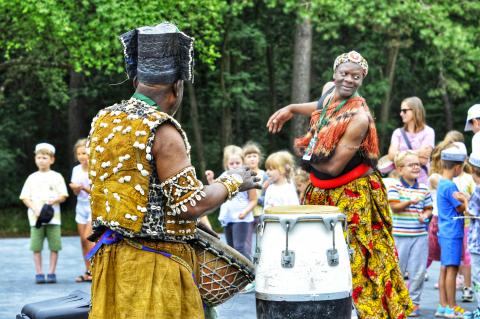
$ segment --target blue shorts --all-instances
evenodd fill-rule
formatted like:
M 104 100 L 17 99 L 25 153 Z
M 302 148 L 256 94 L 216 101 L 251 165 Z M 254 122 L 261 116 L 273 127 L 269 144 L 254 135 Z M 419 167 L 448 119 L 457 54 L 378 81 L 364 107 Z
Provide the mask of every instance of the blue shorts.
M 459 266 L 461 261 L 463 241 L 463 238 L 448 238 L 438 237 L 438 241 L 440 246 L 440 260 L 442 266 Z

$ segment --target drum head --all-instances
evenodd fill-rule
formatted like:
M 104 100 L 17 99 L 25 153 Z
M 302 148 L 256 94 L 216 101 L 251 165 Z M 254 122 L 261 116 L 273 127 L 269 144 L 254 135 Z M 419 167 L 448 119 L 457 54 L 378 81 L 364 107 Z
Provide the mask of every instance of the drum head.
M 333 206 L 319 205 L 291 205 L 289 206 L 282 206 L 270 207 L 265 210 L 265 214 L 290 214 L 288 215 L 297 214 L 316 214 L 314 215 L 323 214 L 338 214 L 342 211 L 337 207 Z

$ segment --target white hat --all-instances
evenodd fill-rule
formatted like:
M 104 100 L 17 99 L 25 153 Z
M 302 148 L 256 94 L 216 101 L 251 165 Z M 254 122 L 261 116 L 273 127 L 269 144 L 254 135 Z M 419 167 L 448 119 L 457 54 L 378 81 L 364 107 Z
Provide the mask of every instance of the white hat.
M 468 111 L 467 116 L 465 128 L 464 130 L 467 131 L 471 131 L 472 129 L 472 125 L 470 122 L 470 120 L 478 118 L 480 118 L 480 104 L 476 104 L 472 106 L 471 106 Z
M 35 154 L 41 150 L 48 150 L 46 151 L 53 153 L 51 154 L 55 154 L 55 147 L 52 145 L 48 143 L 40 143 L 35 146 Z
M 480 168 L 480 152 L 475 152 L 477 153 L 471 153 L 470 157 L 469 158 L 469 163 L 474 166 L 478 168 Z
M 467 157 L 467 150 L 465 144 L 461 142 L 454 142 L 452 146 L 442 151 L 441 152 L 441 160 L 460 162 L 463 162 Z

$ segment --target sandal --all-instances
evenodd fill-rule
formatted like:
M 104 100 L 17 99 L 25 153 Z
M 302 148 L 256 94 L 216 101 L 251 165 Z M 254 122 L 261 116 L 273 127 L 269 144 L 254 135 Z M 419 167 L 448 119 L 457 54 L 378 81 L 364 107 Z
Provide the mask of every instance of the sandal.
M 90 282 L 92 281 L 92 277 L 90 273 L 91 272 L 86 272 L 86 273 L 79 276 L 75 278 L 75 282 L 79 283 L 86 282 Z

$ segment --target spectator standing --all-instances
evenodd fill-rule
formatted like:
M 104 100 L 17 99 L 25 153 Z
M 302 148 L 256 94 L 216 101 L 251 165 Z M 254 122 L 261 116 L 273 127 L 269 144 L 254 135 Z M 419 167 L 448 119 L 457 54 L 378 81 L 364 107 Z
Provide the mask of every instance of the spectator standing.
M 463 316 L 468 316 L 469 313 L 456 304 L 455 292 L 456 290 L 456 278 L 461 259 L 464 233 L 464 224 L 463 219 L 459 218 L 465 211 L 468 204 L 467 200 L 464 194 L 459 192 L 458 188 L 453 181 L 453 178 L 459 176 L 463 169 L 463 165 L 467 155 L 466 148 L 464 144 L 460 142 L 454 142 L 452 146 L 441 151 L 442 171 L 442 178 L 438 181 L 437 196 L 437 205 L 439 220 L 439 226 L 438 237 L 441 253 L 440 259 L 441 265 L 439 283 L 439 295 L 440 303 L 434 316 L 443 316 L 449 318 L 463 318 Z
M 58 259 L 58 253 L 61 249 L 61 220 L 60 203 L 64 202 L 68 196 L 68 192 L 62 175 L 50 169 L 55 160 L 55 147 L 47 143 L 41 143 L 36 145 L 35 150 L 35 164 L 39 170 L 29 175 L 21 191 L 20 198 L 28 209 L 28 217 L 30 225 L 30 249 L 33 251 L 36 275 L 35 280 L 37 284 L 48 283 L 56 283 L 57 280 L 55 272 Z M 46 279 L 42 269 L 42 258 L 41 253 L 45 238 L 47 238 L 50 254 L 50 261 L 49 270 Z M 50 205 L 53 209 L 53 217 L 46 223 L 41 222 L 43 217 L 41 213 L 45 211 L 45 205 Z
M 73 150 L 76 160 L 80 163 L 72 169 L 71 181 L 69 185 L 73 192 L 77 197 L 75 220 L 77 224 L 77 229 L 80 237 L 82 252 L 86 269 L 85 273 L 79 276 L 74 280 L 77 282 L 90 282 L 92 278 L 90 271 L 90 261 L 84 258 L 93 246 L 93 243 L 86 238 L 92 233 L 92 215 L 89 197 L 91 184 L 88 175 L 88 156 L 86 152 L 86 139 L 80 139 L 75 144 Z
M 293 182 L 294 166 L 295 162 L 292 154 L 287 151 L 280 151 L 271 154 L 268 157 L 265 164 L 267 171 L 269 182 L 269 186 L 266 191 L 265 196 L 264 209 L 271 207 L 287 205 L 299 205 L 299 200 L 297 192 Z
M 256 143 L 249 141 L 242 148 L 246 166 L 251 170 L 255 172 L 257 177 L 261 180 L 259 182 L 262 186 L 268 177 L 264 170 L 260 169 L 260 165 L 263 159 L 263 155 L 261 151 L 260 146 Z M 261 216 L 263 212 L 264 190 L 258 188 L 257 193 L 257 204 L 253 210 L 254 221 L 253 225 L 255 226 L 258 225 Z
M 471 255 L 471 268 L 474 292 L 477 300 L 477 309 L 472 314 L 472 319 L 480 319 L 480 218 L 480 152 L 476 153 L 472 153 L 469 159 L 469 161 L 473 168 L 473 173 L 472 175 L 476 184 L 476 188 L 469 201 L 469 213 L 473 218 L 470 225 L 468 236 L 468 249 Z
M 414 96 L 404 99 L 401 104 L 400 114 L 403 124 L 403 128 L 398 128 L 393 132 L 388 153 L 389 160 L 393 160 L 396 154 L 400 151 L 411 150 L 416 151 L 420 159 L 422 167 L 418 181 L 422 183 L 427 183 L 430 158 L 431 153 L 435 145 L 435 131 L 425 123 L 425 110 L 422 102 L 420 98 Z
M 473 131 L 474 135 L 472 141 L 472 153 L 477 154 L 480 152 L 480 104 L 476 104 L 469 108 L 467 115 L 466 123 L 465 127 L 465 131 Z
M 235 196 L 221 205 L 218 219 L 225 230 L 225 235 L 227 244 L 235 249 L 249 259 L 251 259 L 252 243 L 251 229 L 254 220 L 252 211 L 257 204 L 257 194 L 256 189 L 251 189 L 247 191 L 240 192 Z M 223 161 L 225 171 L 241 168 L 244 164 L 243 151 L 240 147 L 233 145 L 229 145 L 224 148 Z M 207 171 L 206 174 L 209 184 L 213 182 L 213 171 Z M 220 176 L 221 178 L 225 173 Z
M 399 263 L 401 271 L 409 274 L 409 291 L 414 307 L 410 317 L 418 317 L 420 314 L 419 306 L 425 277 L 427 260 L 428 255 L 424 253 L 428 250 L 427 224 L 431 217 L 432 213 L 432 201 L 429 190 L 426 185 L 422 183 L 418 183 L 417 179 L 420 173 L 421 167 L 418 155 L 412 151 L 401 151 L 395 157 L 395 165 L 400 177 L 399 181 L 389 187 L 388 194 L 389 202 L 393 212 L 393 233 L 399 257 Z

